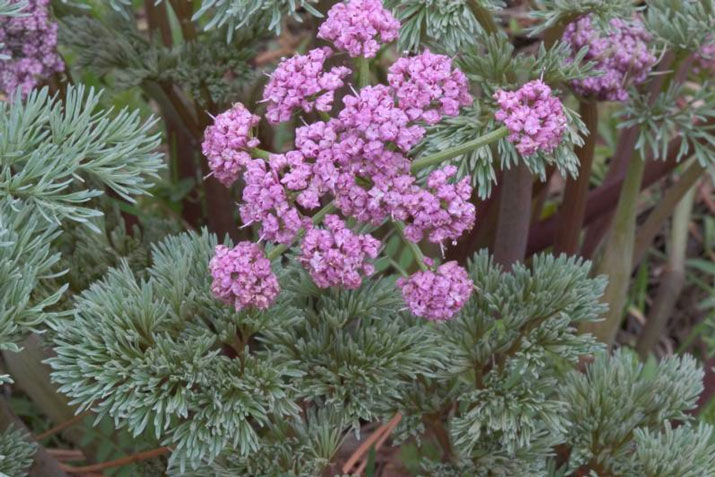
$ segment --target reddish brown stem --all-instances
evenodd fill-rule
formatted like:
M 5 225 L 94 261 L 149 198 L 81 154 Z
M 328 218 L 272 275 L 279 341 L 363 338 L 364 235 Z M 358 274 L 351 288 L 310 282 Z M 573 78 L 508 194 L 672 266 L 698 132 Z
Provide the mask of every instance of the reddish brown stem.
M 625 176 L 625 172 L 614 180 L 606 182 L 589 193 L 584 216 L 584 224 L 591 226 L 599 219 L 612 213 L 618 201 L 618 194 Z M 536 224 L 532 229 L 530 235 L 528 249 L 529 254 L 536 253 L 550 246 L 556 229 L 556 217 L 552 217 Z M 644 175 L 642 189 L 647 188 L 671 172 L 678 164 L 673 153 L 666 161 L 651 162 Z M 675 140 L 669 150 L 673 150 L 680 145 L 680 140 Z
M 164 46 L 170 47 L 172 43 L 172 37 L 167 15 L 166 6 L 163 2 L 158 4 L 153 0 L 145 0 L 144 2 L 148 25 L 151 33 L 154 34 L 159 33 Z
M 703 391 L 699 397 L 694 414 L 698 414 L 704 410 L 715 394 L 715 357 L 710 357 L 703 365 L 705 374 L 703 380 Z
M 557 254 L 563 253 L 573 255 L 577 253 L 579 248 L 579 241 L 583 224 L 586 206 L 586 200 L 588 192 L 597 137 L 598 115 L 597 103 L 581 101 L 580 106 L 580 113 L 589 132 L 582 147 L 577 148 L 576 153 L 580 162 L 579 175 L 577 179 L 567 179 L 562 206 L 557 219 L 554 249 Z
M 504 180 L 500 194 L 499 217 L 498 216 L 494 248 L 494 258 L 496 262 L 504 266 L 508 271 L 514 263 L 524 259 L 526 253 L 531 213 L 531 205 L 533 177 L 526 164 L 521 163 L 504 173 Z
M 537 222 L 542 214 L 543 208 L 550 191 L 550 184 L 556 170 L 554 165 L 547 166 L 545 177 L 546 177 L 545 181 L 539 180 L 535 182 L 533 190 L 533 201 L 531 211 L 531 225 Z
M 197 36 L 197 32 L 192 20 L 193 10 L 191 2 L 184 0 L 171 0 L 170 3 L 178 19 L 184 40 L 189 41 L 195 40 Z

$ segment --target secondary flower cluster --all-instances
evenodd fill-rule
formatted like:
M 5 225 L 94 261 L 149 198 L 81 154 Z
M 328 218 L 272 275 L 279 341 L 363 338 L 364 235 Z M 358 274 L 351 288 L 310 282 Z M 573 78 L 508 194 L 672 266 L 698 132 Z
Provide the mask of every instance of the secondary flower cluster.
M 494 96 L 499 106 L 495 114 L 496 119 L 504 123 L 510 132 L 509 138 L 521 155 L 528 156 L 540 151 L 547 153 L 551 152 L 557 147 L 566 128 L 566 118 L 560 100 L 551 94 L 551 88 L 540 80 L 536 80 L 524 84 L 519 90 L 512 92 L 501 90 L 497 91 Z
M 454 116 L 458 114 L 460 107 L 470 105 L 473 99 L 468 91 L 468 82 L 464 73 L 457 69 L 453 69 L 449 58 L 443 55 L 432 54 L 428 49 L 422 54 L 415 57 L 401 57 L 390 67 L 388 75 L 388 82 L 395 91 L 398 103 L 411 120 L 421 119 L 428 124 L 435 124 L 441 120 L 442 116 Z
M 475 219 L 475 207 L 470 201 L 472 189 L 467 176 L 455 184 L 449 183 L 449 179 L 455 175 L 457 171 L 456 166 L 447 166 L 431 172 L 427 179 L 427 190 L 414 186 L 406 193 L 401 205 L 407 211 L 405 220 L 408 224 L 405 230 L 406 237 L 413 242 L 420 242 L 426 233 L 430 242 L 441 243 L 445 240 L 456 241 L 464 232 L 469 230 L 473 227 Z
M 0 58 L 7 57 L 0 60 L 0 91 L 10 94 L 19 88 L 23 96 L 27 95 L 40 81 L 56 72 L 64 71 L 64 63 L 56 51 L 58 25 L 50 20 L 48 6 L 50 0 L 28 0 L 21 16 L 9 17 L 0 17 Z M 17 3 L 19 0 L 10 0 L 10 3 Z
M 325 229 L 313 228 L 309 230 L 303 240 L 299 260 L 308 270 L 314 282 L 320 287 L 325 288 L 333 286 L 337 286 L 348 289 L 357 289 L 362 283 L 361 272 L 366 275 L 374 273 L 374 267 L 366 258 L 376 259 L 380 245 L 379 241 L 369 235 L 355 235 L 338 216 L 332 214 L 325 217 L 324 221 Z
M 213 125 L 209 126 L 204 133 L 204 140 L 202 144 L 202 152 L 207 157 L 210 168 L 214 177 L 227 187 L 234 183 L 238 178 L 242 170 L 252 158 L 249 150 L 257 146 L 260 142 L 255 138 L 251 136 L 251 131 L 260 121 L 259 117 L 250 113 L 242 103 L 236 103 L 232 108 L 216 117 Z
M 290 245 L 296 237 L 301 228 L 309 226 L 310 220 L 302 216 L 295 206 L 291 204 L 286 190 L 281 183 L 278 173 L 267 163 L 260 159 L 248 161 L 244 175 L 245 186 L 243 192 L 243 200 L 239 210 L 243 222 L 246 226 L 255 223 L 260 224 L 260 238 L 286 245 Z
M 609 31 L 599 31 L 594 27 L 592 18 L 589 14 L 569 24 L 565 30 L 563 40 L 569 44 L 574 54 L 584 47 L 589 48 L 584 60 L 596 62 L 596 68 L 601 71 L 601 75 L 573 81 L 572 86 L 576 92 L 584 96 L 590 96 L 600 100 L 615 101 L 624 101 L 628 99 L 628 85 L 642 83 L 657 60 L 648 47 L 651 36 L 637 19 L 629 23 L 617 18 L 611 19 Z
M 332 54 L 332 50 L 328 47 L 312 49 L 307 55 L 297 55 L 280 63 L 271 76 L 270 80 L 264 89 L 263 100 L 268 103 L 266 117 L 270 123 L 277 124 L 290 119 L 294 110 L 301 109 L 306 112 L 310 112 L 314 109 L 324 112 L 330 111 L 334 100 L 334 92 L 345 85 L 343 79 L 352 72 L 349 68 L 338 66 L 334 67 L 329 71 L 324 71 L 324 63 Z
M 470 297 L 473 290 L 473 285 L 466 270 L 454 261 L 450 261 L 438 267 L 434 271 L 430 270 L 420 271 L 407 278 L 401 278 L 397 282 L 402 291 L 405 301 L 413 314 L 432 320 L 439 321 L 447 320 L 454 316 L 464 305 Z
M 278 281 L 271 269 L 271 264 L 257 244 L 245 240 L 232 249 L 222 245 L 216 247 L 214 256 L 211 260 L 209 266 L 213 280 L 211 289 L 214 295 L 224 302 L 233 306 L 237 309 L 241 309 L 247 306 L 251 306 L 261 309 L 267 309 L 274 301 L 280 291 Z
M 379 49 L 381 43 L 388 43 L 398 39 L 400 24 L 389 11 L 384 8 L 381 0 L 350 0 L 344 3 L 338 3 L 329 10 L 327 19 L 319 28 L 318 37 L 333 42 L 337 48 L 347 51 L 351 57 L 362 56 L 366 58 L 374 57 Z

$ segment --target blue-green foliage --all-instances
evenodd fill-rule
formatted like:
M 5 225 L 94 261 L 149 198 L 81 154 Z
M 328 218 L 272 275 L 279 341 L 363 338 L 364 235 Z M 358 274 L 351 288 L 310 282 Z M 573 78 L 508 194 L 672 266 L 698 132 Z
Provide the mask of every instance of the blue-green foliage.
M 24 202 L 50 223 L 60 225 L 64 219 L 84 223 L 97 230 L 88 219 L 103 215 L 88 204 L 91 200 L 103 194 L 102 186 L 110 188 L 127 201 L 134 202 L 133 196 L 145 194 L 162 165 L 161 154 L 156 151 L 161 139 L 151 131 L 155 121 L 143 121 L 138 112 L 125 109 L 117 112 L 98 108 L 100 93 L 91 89 L 87 91 L 83 86 L 69 86 L 63 100 L 50 96 L 48 88 L 33 91 L 24 101 L 18 93 L 8 102 L 0 102 L 0 190 L 6 196 Z
M 571 473 L 585 464 L 613 475 L 644 475 L 715 476 L 714 448 L 709 438 L 713 430 L 711 426 L 693 424 L 693 417 L 687 412 L 692 410 L 702 389 L 703 372 L 692 356 L 666 358 L 654 367 L 644 366 L 634 353 L 622 350 L 611 356 L 600 354 L 584 373 L 570 372 L 562 384 L 559 394 L 567 404 L 565 416 L 570 423 L 567 440 L 571 450 L 566 467 Z M 674 431 L 670 423 L 675 421 L 684 423 Z
M 26 435 L 23 431 L 10 427 L 5 430 L 0 432 L 0 476 L 17 477 L 25 477 L 30 466 L 31 466 L 36 449 L 36 445 L 29 442 Z
M 207 266 L 217 239 L 207 234 L 184 234 L 166 240 L 152 249 L 153 264 L 147 271 L 148 279 L 139 279 L 124 263 L 77 298 L 73 319 L 58 325 L 54 359 L 50 360 L 56 382 L 83 408 L 88 406 L 136 434 L 152 431 L 175 449 L 171 457 L 178 468 L 210 463 L 224 451 L 235 452 L 238 459 L 263 449 L 267 432 L 281 432 L 284 419 L 299 419 L 299 401 L 329 407 L 346 425 L 357 425 L 360 419 L 374 419 L 399 408 L 401 387 L 438 366 L 431 330 L 405 321 L 398 312 L 401 305 L 392 282 L 374 282 L 356 291 L 321 293 L 293 267 L 281 273 L 285 289 L 280 302 L 267 312 L 235 312 L 212 297 Z
M 479 9 L 484 9 L 488 12 L 496 11 L 504 6 L 504 2 L 497 0 L 409 0 L 405 1 L 393 0 L 385 0 L 385 5 L 393 10 L 401 25 L 400 37 L 398 46 L 401 51 L 417 52 L 426 44 L 447 52 L 452 55 L 458 54 L 466 47 L 473 45 L 475 38 L 484 34 L 484 28 L 480 23 L 475 12 Z
M 142 122 L 136 112 L 99 110 L 99 93 L 79 87 L 68 87 L 64 100 L 49 96 L 47 88 L 32 92 L 24 101 L 17 95 L 8 102 L 0 102 L 0 288 L 3 298 L 0 302 L 0 348 L 17 350 L 16 344 L 28 331 L 40 331 L 41 321 L 58 316 L 56 310 L 46 310 L 57 302 L 67 286 L 57 279 L 64 271 L 59 265 L 60 255 L 53 245 L 65 222 L 82 222 L 97 232 L 96 218 L 103 214 L 96 207 L 96 198 L 103 194 L 103 188 L 107 186 L 130 202 L 133 195 L 146 193 L 152 180 L 162 166 L 161 155 L 155 152 L 160 139 L 151 132 L 152 122 Z

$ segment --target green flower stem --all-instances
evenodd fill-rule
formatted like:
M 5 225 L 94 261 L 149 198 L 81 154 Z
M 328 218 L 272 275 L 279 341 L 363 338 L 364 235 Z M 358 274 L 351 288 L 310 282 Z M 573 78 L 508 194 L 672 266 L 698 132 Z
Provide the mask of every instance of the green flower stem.
M 433 155 L 429 156 L 413 161 L 411 169 L 413 173 L 430 166 L 439 164 L 445 161 L 492 143 L 508 135 L 508 130 L 505 126 L 473 140 Z M 325 216 L 335 211 L 336 207 L 332 201 L 315 214 L 312 219 L 313 224 L 317 225 L 321 223 Z M 424 262 L 424 255 L 417 245 L 405 239 L 405 241 L 412 250 L 421 269 L 425 270 L 428 268 Z M 291 246 L 280 244 L 273 249 L 267 255 L 268 260 L 274 260 Z M 261 149 L 255 148 L 251 150 L 252 156 L 266 159 L 269 157 L 270 153 Z M 404 229 L 404 224 L 396 222 L 401 233 Z M 305 233 L 302 229 L 296 237 L 296 241 Z
M 475 139 L 432 155 L 420 158 L 412 162 L 411 171 L 414 173 L 422 169 L 439 164 L 450 159 L 454 158 L 495 142 L 506 137 L 509 133 L 508 129 L 504 126 L 499 128 Z
M 336 205 L 332 202 L 331 202 L 318 211 L 312 218 L 312 222 L 315 226 L 321 223 L 327 215 L 337 210 Z M 281 244 L 272 249 L 267 255 L 267 258 L 272 261 L 286 251 L 292 244 L 288 245 Z M 301 229 L 296 236 L 293 243 L 305 234 L 305 230 Z
M 252 148 L 250 152 L 252 157 L 267 160 L 270 158 L 271 153 L 267 151 L 263 150 L 259 148 Z
M 582 331 L 592 333 L 595 337 L 608 345 L 612 344 L 620 326 L 626 302 L 632 267 L 632 261 L 636 230 L 636 222 L 638 198 L 645 169 L 645 161 L 637 152 L 629 162 L 609 236 L 605 245 L 603 255 L 596 269 L 596 275 L 604 274 L 608 276 L 609 282 L 602 300 L 609 305 L 609 309 L 604 321 L 587 323 L 582 326 Z
M 589 186 L 591 178 L 596 145 L 598 134 L 598 106 L 596 102 L 580 101 L 580 113 L 588 130 L 583 146 L 576 148 L 576 153 L 580 163 L 579 172 L 577 179 L 571 178 L 567 179 L 564 196 L 558 218 L 555 237 L 554 250 L 556 254 L 566 253 L 572 256 L 578 252 L 580 239 L 583 226 Z
M 678 205 L 688 192 L 706 173 L 706 169 L 699 163 L 695 159 L 691 159 L 687 168 L 678 179 L 679 180 L 667 189 L 658 203 L 649 214 L 644 223 L 638 228 L 635 242 L 632 267 L 637 267 L 647 253 L 656 237 L 663 227 Z
M 400 221 L 394 221 L 393 223 L 399 232 L 404 242 L 411 250 L 420 269 L 425 271 L 429 268 L 425 262 L 425 257 L 424 253 L 420 249 L 419 245 L 407 239 L 404 232 L 405 230 L 405 225 Z
M 668 249 L 668 260 L 657 291 L 655 299 L 642 332 L 637 341 L 636 349 L 642 359 L 646 359 L 653 348 L 657 345 L 669 319 L 672 315 L 678 299 L 682 292 L 686 282 L 685 262 L 689 235 L 689 227 L 695 194 L 697 188 L 693 184 L 677 205 L 674 212 L 671 227 L 671 237 Z
M 358 69 L 358 85 L 360 89 L 361 89 L 369 85 L 370 81 L 370 68 L 369 59 L 365 57 L 357 57 Z

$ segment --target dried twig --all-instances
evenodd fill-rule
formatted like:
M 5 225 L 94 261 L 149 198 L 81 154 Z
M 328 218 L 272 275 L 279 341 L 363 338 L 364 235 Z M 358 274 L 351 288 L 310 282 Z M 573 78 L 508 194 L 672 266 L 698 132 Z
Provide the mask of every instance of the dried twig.
M 70 419 L 63 422 L 42 433 L 35 436 L 36 441 L 41 441 L 52 436 L 77 423 L 81 421 L 83 418 L 92 412 L 88 410 L 76 415 Z
M 62 469 L 67 473 L 72 474 L 80 474 L 101 471 L 109 468 L 118 467 L 164 455 L 170 452 L 169 447 L 160 447 L 158 448 L 134 454 L 110 461 L 96 464 L 79 467 L 61 465 Z
M 370 448 L 375 444 L 377 448 L 377 442 L 380 441 L 380 446 L 392 431 L 402 418 L 401 413 L 397 412 L 389 422 L 381 426 L 357 448 L 347 461 L 342 468 L 343 473 L 348 473 L 368 452 Z M 385 436 L 383 440 L 383 435 Z

